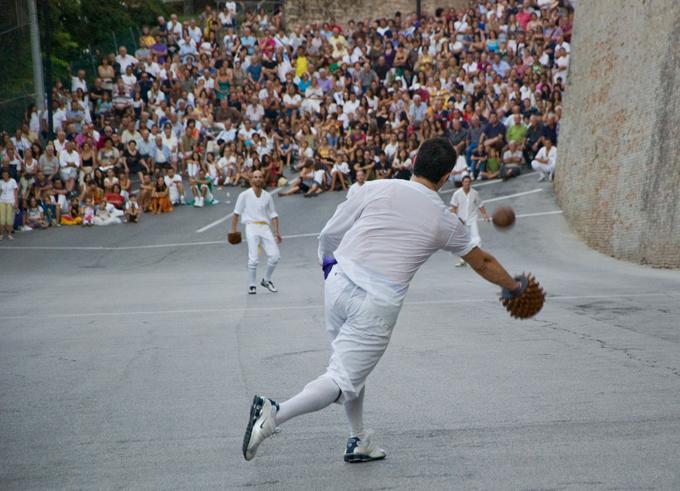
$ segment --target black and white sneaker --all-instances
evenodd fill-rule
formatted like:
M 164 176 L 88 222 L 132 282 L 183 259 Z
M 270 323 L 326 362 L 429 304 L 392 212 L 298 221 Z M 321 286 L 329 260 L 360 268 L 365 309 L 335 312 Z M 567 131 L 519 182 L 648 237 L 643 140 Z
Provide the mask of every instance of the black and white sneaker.
M 248 290 L 248 294 L 252 295 L 256 294 L 256 287 L 255 285 L 251 285 Z
M 249 418 L 243 441 L 242 450 L 244 458 L 248 461 L 254 459 L 258 447 L 263 441 L 279 431 L 276 427 L 275 416 L 279 406 L 277 403 L 269 399 L 255 395 L 251 406 Z
M 264 280 L 266 279 L 262 279 L 260 285 L 268 290 L 273 293 L 279 292 L 278 291 L 274 285 L 271 280 L 269 281 Z
M 369 430 L 348 439 L 344 456 L 344 461 L 350 463 L 360 463 L 384 459 L 386 455 L 385 451 L 372 445 L 370 439 L 372 432 Z

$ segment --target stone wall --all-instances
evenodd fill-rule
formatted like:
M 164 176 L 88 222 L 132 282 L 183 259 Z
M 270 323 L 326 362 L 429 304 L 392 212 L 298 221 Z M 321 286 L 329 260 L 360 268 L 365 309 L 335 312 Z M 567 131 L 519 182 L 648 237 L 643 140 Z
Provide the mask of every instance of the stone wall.
M 577 2 L 571 60 L 561 124 L 555 185 L 557 198 L 571 227 L 592 248 L 621 259 L 663 267 L 680 267 L 680 0 L 585 0 Z
M 366 21 L 384 17 L 391 17 L 399 10 L 403 16 L 416 11 L 416 0 L 408 0 L 373 1 L 369 0 L 285 0 L 284 10 L 286 17 L 286 21 L 289 25 L 298 22 L 318 22 L 333 21 L 343 24 L 351 19 L 357 21 L 361 20 Z M 469 4 L 468 0 L 422 0 L 421 9 L 423 13 L 433 14 L 437 7 L 446 7 L 465 8 Z

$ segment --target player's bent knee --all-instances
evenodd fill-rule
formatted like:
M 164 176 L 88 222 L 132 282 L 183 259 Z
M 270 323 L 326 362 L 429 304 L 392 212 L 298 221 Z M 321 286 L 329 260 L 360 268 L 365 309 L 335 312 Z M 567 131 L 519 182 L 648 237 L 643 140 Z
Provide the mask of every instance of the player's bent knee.
M 280 259 L 280 255 L 278 254 L 274 255 L 273 255 L 268 258 L 268 264 L 271 266 L 276 266 Z

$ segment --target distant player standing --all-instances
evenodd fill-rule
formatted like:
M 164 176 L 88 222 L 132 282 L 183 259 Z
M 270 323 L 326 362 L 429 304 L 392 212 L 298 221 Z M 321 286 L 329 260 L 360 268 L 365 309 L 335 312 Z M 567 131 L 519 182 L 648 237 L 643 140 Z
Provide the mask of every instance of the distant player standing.
M 256 283 L 259 246 L 261 246 L 268 258 L 266 271 L 260 285 L 271 292 L 278 292 L 271 280 L 273 272 L 280 258 L 280 252 L 277 244 L 282 242 L 279 227 L 279 219 L 270 193 L 263 189 L 264 177 L 260 170 L 254 172 L 250 181 L 251 187 L 239 195 L 233 213 L 231 228 L 232 233 L 237 232 L 239 217 L 245 226 L 245 233 L 248 245 L 249 294 L 256 294 Z M 274 233 L 270 228 L 271 223 Z
M 276 427 L 297 416 L 322 409 L 335 402 L 343 404 L 351 427 L 344 457 L 345 462 L 363 462 L 385 458 L 385 452 L 371 444 L 370 434 L 363 426 L 363 404 L 366 379 L 375 367 L 386 349 L 411 280 L 422 264 L 438 250 L 446 250 L 463 257 L 481 277 L 504 288 L 504 295 L 514 299 L 526 291 L 521 282 L 515 281 L 494 258 L 471 241 L 469 230 L 444 204 L 437 192 L 447 180 L 456 160 L 455 150 L 446 138 L 436 138 L 425 141 L 418 150 L 412 180 L 380 180 L 366 183 L 338 207 L 319 236 L 319 257 L 325 275 L 325 320 L 331 340 L 331 356 L 326 372 L 305 386 L 300 393 L 280 404 L 268 398 L 256 395 L 252 403 L 242 449 L 246 461 L 254 458 L 259 445 L 276 431 Z
M 479 233 L 477 221 L 479 210 L 486 221 L 490 219 L 478 192 L 471 187 L 471 176 L 465 175 L 462 181 L 462 187 L 453 194 L 450 204 L 452 212 L 460 218 L 468 228 L 470 232 L 471 240 L 477 246 L 481 245 L 481 239 Z M 465 260 L 461 259 L 455 266 L 461 267 L 467 264 Z

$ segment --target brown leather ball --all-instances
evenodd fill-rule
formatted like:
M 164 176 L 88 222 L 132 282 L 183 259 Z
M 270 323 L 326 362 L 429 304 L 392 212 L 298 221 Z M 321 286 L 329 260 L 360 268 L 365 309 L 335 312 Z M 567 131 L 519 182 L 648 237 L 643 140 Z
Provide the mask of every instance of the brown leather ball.
M 492 221 L 495 227 L 502 230 L 507 230 L 513 226 L 515 222 L 515 214 L 512 208 L 508 207 L 502 207 L 495 209 L 492 215 Z

